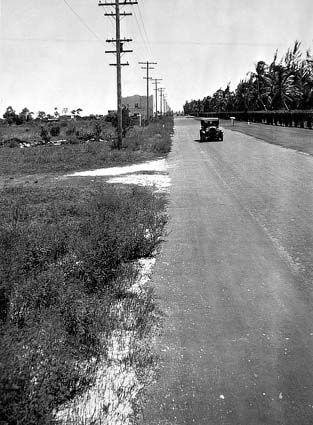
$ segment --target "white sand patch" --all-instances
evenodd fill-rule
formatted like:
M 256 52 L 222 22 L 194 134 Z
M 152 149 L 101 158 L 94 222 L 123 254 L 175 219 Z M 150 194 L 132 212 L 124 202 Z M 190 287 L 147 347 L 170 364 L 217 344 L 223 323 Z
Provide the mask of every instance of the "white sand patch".
M 67 175 L 67 177 L 72 177 L 95 176 L 116 176 L 118 175 L 134 173 L 146 171 L 155 172 L 166 172 L 167 168 L 166 159 L 161 159 L 159 160 L 151 161 L 143 163 L 130 165 L 128 166 L 116 167 L 104 168 L 93 170 L 81 172 L 77 172 L 72 174 Z
M 58 423 L 66 425 L 129 425 L 133 424 L 132 417 L 134 413 L 133 408 L 133 403 L 143 386 L 139 381 L 135 369 L 126 359 L 134 354 L 135 340 L 136 336 L 134 331 L 120 330 L 114 330 L 107 344 L 108 348 L 107 354 L 107 358 L 100 362 L 96 372 L 94 384 L 83 394 L 64 406 L 55 414 L 55 418 Z M 139 267 L 139 275 L 134 285 L 132 285 L 129 291 L 140 295 L 144 285 L 149 281 L 156 258 L 143 258 L 138 261 Z M 119 301 L 112 309 L 115 314 L 119 314 L 121 320 L 129 326 L 131 322 L 136 320 L 135 313 L 123 311 L 123 303 Z
M 132 402 L 142 388 L 136 375 L 135 369 L 124 361 L 129 354 L 134 336 L 129 332 L 121 331 L 113 333 L 109 343 L 109 353 L 108 361 L 100 364 L 96 374 L 94 385 L 81 396 L 75 399 L 72 403 L 65 407 L 57 413 L 56 418 L 61 424 L 72 425 L 130 425 L 133 412 Z
M 111 178 L 106 182 L 110 183 L 129 184 L 134 184 L 142 186 L 147 186 L 151 187 L 155 186 L 158 190 L 162 190 L 166 189 L 171 185 L 171 181 L 169 175 L 159 174 L 133 174 L 129 175 Z
M 140 268 L 139 275 L 137 280 L 134 285 L 133 284 L 129 290 L 129 292 L 135 293 L 139 294 L 141 291 L 144 285 L 150 280 L 152 272 L 153 267 L 157 259 L 153 258 L 143 258 L 138 261 Z

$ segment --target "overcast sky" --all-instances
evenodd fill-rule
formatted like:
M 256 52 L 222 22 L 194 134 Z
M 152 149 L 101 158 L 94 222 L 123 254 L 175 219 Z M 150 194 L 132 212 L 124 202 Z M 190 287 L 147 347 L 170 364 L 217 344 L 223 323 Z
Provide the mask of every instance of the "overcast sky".
M 138 0 L 138 5 L 128 6 L 123 10 L 132 12 L 133 16 L 122 18 L 121 36 L 134 39 L 127 47 L 135 51 L 123 58 L 131 65 L 122 69 L 123 95 L 145 94 L 144 72 L 137 61 L 152 61 L 157 63 L 151 73 L 152 77 L 163 78 L 162 85 L 166 90 L 170 106 L 175 110 L 181 110 L 185 100 L 203 98 L 230 83 L 233 90 L 247 72 L 252 71 L 258 60 L 271 61 L 277 48 L 281 57 L 296 39 L 302 42 L 303 51 L 313 47 L 313 0 Z M 1 61 L 0 66 L 0 115 L 10 104 L 18 112 L 25 106 L 36 113 L 40 110 L 51 113 L 55 107 L 72 109 L 83 108 L 83 114 L 96 113 L 106 113 L 108 109 L 116 109 L 116 69 L 108 64 L 114 61 L 114 57 L 103 52 L 113 47 L 104 41 L 115 36 L 114 20 L 102 15 L 111 8 L 98 7 L 98 0 L 0 0 L 1 15 L 0 42 Z

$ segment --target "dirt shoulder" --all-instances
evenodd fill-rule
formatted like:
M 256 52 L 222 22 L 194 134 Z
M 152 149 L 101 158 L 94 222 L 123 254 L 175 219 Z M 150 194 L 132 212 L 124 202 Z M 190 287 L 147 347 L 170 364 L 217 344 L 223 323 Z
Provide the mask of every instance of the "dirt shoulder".
M 222 120 L 221 124 L 226 129 L 243 133 L 244 134 L 258 138 L 268 143 L 279 145 L 288 149 L 292 149 L 309 155 L 313 155 L 313 131 L 308 129 L 282 127 L 256 123 L 236 122 L 234 126 L 232 126 L 231 122 L 226 120 Z

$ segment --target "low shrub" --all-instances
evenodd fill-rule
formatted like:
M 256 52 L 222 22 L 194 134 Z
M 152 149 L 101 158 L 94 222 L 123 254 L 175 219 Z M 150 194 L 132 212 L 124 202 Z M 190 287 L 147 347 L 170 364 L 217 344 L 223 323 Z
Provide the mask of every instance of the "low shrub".
M 24 141 L 16 137 L 14 137 L 12 138 L 6 139 L 1 142 L 1 144 L 3 147 L 7 147 L 12 148 L 20 147 L 20 146 L 23 142 Z
M 52 137 L 56 137 L 60 135 L 60 126 L 52 126 L 50 129 L 50 134 Z
M 65 131 L 66 136 L 70 136 L 75 134 L 77 130 L 76 129 L 75 125 L 72 124 L 66 129 L 66 133 Z
M 45 127 L 41 127 L 40 136 L 42 139 L 44 143 L 48 143 L 51 139 L 51 137 L 47 128 Z
M 142 188 L 129 188 L 121 189 L 104 185 L 90 187 L 88 191 L 77 188 L 34 189 L 30 188 L 7 188 L 2 191 L 3 202 L 0 208 L 0 339 L 0 418 L 6 424 L 50 424 L 53 409 L 82 392 L 91 382 L 94 369 L 105 352 L 105 344 L 107 337 L 118 324 L 112 322 L 111 305 L 126 294 L 127 289 L 137 272 L 134 261 L 140 257 L 150 256 L 159 242 L 165 220 L 163 211 L 165 200 L 161 197 L 155 197 L 149 190 Z M 152 307 L 151 300 L 136 302 L 143 313 Z M 145 331 L 144 319 L 140 319 L 138 330 L 142 335 Z
M 94 139 L 100 143 L 86 143 L 75 135 L 76 129 L 74 123 L 69 123 L 69 128 L 61 129 L 60 138 L 67 141 L 60 146 L 46 146 L 39 137 L 39 127 L 34 125 L 34 130 L 30 133 L 12 131 L 11 135 L 32 144 L 36 141 L 36 145 L 43 145 L 30 149 L 19 149 L 14 150 L 3 147 L 0 157 L 0 175 L 12 175 L 12 170 L 18 174 L 26 174 L 76 171 L 125 164 L 132 162 L 140 162 L 153 159 L 162 155 L 166 155 L 171 149 L 171 137 L 173 130 L 173 117 L 165 117 L 157 122 L 151 122 L 149 126 L 141 128 L 136 127 L 129 131 L 123 141 L 122 149 L 118 150 L 113 148 L 115 137 L 114 130 L 109 123 L 100 122 L 98 127 L 94 128 L 95 122 L 87 123 L 81 120 L 79 124 L 81 129 L 79 134 L 85 134 L 87 140 Z M 45 134 L 45 139 L 50 140 L 50 134 Z M 99 133 L 104 141 L 100 140 Z M 23 138 L 27 134 L 27 139 Z
M 99 141 L 101 137 L 102 129 L 101 124 L 98 122 L 96 122 L 94 126 L 93 133 L 96 140 Z
M 171 149 L 171 138 L 173 130 L 173 117 L 163 117 L 163 120 L 154 121 L 149 124 L 149 126 L 140 128 L 136 127 L 130 131 L 126 137 L 123 142 L 123 147 L 133 151 L 152 152 L 160 155 L 169 153 Z

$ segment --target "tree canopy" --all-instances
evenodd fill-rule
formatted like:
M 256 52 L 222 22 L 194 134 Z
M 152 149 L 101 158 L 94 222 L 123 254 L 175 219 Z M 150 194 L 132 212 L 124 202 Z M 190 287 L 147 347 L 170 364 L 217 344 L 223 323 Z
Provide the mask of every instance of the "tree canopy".
M 288 49 L 285 55 L 278 61 L 278 51 L 275 52 L 272 62 L 268 64 L 264 61 L 258 61 L 255 66 L 255 70 L 247 74 L 245 78 L 241 80 L 234 91 L 230 91 L 230 83 L 228 83 L 225 89 L 220 88 L 211 96 L 207 96 L 202 99 L 187 101 L 184 106 L 184 110 L 185 114 L 199 114 L 206 112 L 254 111 L 287 110 L 304 110 L 313 109 L 313 57 L 309 49 L 304 55 L 301 49 L 301 43 L 296 41 L 293 47 Z

